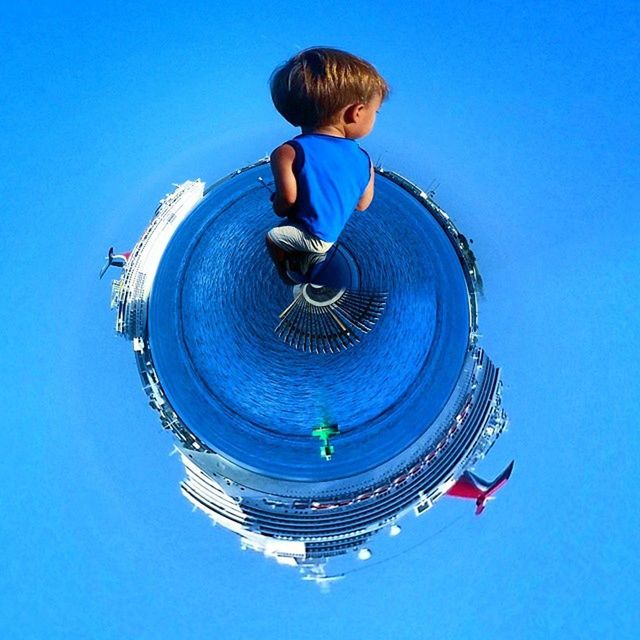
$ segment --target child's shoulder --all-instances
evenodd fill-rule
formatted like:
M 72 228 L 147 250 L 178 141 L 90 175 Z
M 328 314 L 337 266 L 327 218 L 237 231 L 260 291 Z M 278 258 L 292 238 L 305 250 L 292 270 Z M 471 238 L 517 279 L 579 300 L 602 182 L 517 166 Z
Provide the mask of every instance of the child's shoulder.
M 293 162 L 296 154 L 294 146 L 289 143 L 290 142 L 285 142 L 277 147 L 273 150 L 270 156 L 272 162 L 280 163 L 284 163 Z

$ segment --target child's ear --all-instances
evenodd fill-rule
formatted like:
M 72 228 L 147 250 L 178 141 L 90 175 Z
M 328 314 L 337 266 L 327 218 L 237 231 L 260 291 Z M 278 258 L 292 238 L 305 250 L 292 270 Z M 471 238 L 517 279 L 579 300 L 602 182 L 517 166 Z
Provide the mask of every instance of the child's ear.
M 357 123 L 360 118 L 362 110 L 365 106 L 363 103 L 354 103 L 346 107 L 344 114 L 344 119 L 347 124 Z

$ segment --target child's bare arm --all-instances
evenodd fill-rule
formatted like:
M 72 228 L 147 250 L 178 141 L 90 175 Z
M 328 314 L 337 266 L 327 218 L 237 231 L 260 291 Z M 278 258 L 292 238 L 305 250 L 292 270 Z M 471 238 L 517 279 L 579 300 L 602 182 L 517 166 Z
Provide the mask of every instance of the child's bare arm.
M 275 196 L 273 199 L 273 209 L 278 216 L 284 217 L 295 203 L 297 198 L 297 184 L 295 176 L 293 172 L 293 164 L 295 157 L 295 149 L 291 146 L 287 144 L 283 144 L 272 152 L 271 159 L 271 167 L 275 182 Z
M 359 211 L 363 211 L 367 209 L 371 203 L 373 199 L 374 193 L 374 175 L 375 175 L 373 166 L 371 166 L 370 179 L 368 184 L 363 194 L 360 199 L 355 208 Z

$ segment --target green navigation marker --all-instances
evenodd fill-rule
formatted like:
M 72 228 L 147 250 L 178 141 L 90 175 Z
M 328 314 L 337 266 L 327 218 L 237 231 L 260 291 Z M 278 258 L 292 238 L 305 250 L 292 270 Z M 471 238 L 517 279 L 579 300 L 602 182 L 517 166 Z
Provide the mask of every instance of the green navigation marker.
M 329 443 L 330 436 L 331 437 L 339 434 L 338 424 L 323 425 L 312 430 L 312 437 L 319 437 L 321 442 L 320 450 L 320 454 L 325 460 L 330 461 L 335 450 L 334 446 Z

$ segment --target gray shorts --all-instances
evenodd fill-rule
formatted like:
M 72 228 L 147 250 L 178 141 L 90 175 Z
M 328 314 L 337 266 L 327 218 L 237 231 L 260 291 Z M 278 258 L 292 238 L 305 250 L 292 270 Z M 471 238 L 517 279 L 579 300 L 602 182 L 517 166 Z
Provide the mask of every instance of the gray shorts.
M 333 245 L 333 243 L 324 241 L 291 224 L 284 224 L 271 229 L 267 234 L 270 240 L 277 246 L 288 252 L 300 252 L 320 254 L 325 254 Z
M 311 267 L 324 261 L 327 253 L 334 243 L 324 241 L 291 224 L 285 223 L 277 227 L 271 229 L 267 234 L 268 238 L 277 246 L 287 252 L 295 255 L 295 262 L 299 271 L 305 275 Z

